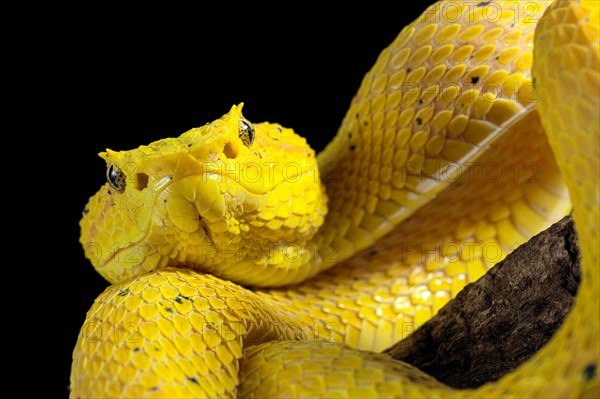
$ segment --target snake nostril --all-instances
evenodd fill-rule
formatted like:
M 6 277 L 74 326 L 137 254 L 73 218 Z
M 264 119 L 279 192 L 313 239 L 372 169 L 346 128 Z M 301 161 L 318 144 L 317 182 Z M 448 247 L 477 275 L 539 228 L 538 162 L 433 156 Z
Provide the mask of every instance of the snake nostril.
M 234 159 L 236 158 L 238 154 L 238 150 L 234 144 L 230 142 L 229 142 L 224 145 L 223 152 L 226 157 L 230 159 Z
M 147 174 L 143 173 L 137 173 L 137 188 L 138 190 L 142 190 L 147 187 L 149 178 Z

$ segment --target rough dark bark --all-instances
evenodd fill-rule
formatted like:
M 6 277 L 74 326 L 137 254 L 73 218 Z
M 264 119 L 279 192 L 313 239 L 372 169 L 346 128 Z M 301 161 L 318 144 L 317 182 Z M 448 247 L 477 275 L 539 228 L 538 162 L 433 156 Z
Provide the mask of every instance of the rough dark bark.
M 457 388 L 472 388 L 497 379 L 526 360 L 545 344 L 561 324 L 572 306 L 580 279 L 578 240 L 571 217 L 566 217 L 550 228 L 534 237 L 497 265 L 478 281 L 467 286 L 455 299 L 451 301 L 433 318 L 404 340 L 385 351 L 392 357 L 410 363 L 448 385 Z

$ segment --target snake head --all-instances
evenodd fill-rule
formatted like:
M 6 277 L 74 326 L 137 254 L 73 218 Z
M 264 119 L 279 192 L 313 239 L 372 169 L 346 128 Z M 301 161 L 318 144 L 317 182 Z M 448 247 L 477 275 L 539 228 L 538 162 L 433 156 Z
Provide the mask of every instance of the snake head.
M 321 183 L 314 152 L 303 138 L 277 124 L 267 123 L 252 124 L 241 115 L 242 105 L 237 105 L 222 117 L 207 125 L 189 130 L 177 138 L 166 138 L 129 151 L 107 151 L 99 154 L 107 163 L 107 183 L 88 201 L 81 223 L 81 239 L 86 255 L 100 274 L 113 283 L 144 272 L 167 266 L 189 267 L 235 281 L 241 284 L 268 285 L 304 262 L 308 254 L 303 249 L 321 225 L 327 209 L 327 198 Z

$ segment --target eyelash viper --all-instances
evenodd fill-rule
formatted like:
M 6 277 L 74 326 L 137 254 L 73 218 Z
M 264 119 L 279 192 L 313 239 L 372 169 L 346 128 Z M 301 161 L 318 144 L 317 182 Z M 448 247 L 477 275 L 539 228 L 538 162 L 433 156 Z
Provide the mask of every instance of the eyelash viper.
M 529 397 L 598 396 L 599 326 L 599 123 L 599 2 L 558 0 L 552 2 L 481 2 L 445 1 L 434 4 L 403 30 L 367 73 L 333 141 L 317 156 L 294 131 L 272 123 L 253 124 L 243 118 L 240 105 L 209 125 L 129 151 L 104 151 L 108 183 L 87 203 L 81 225 L 85 254 L 112 285 L 100 295 L 88 313 L 73 354 L 71 397 L 272 397 L 295 396 L 350 397 Z M 379 353 L 427 320 L 466 284 L 474 281 L 518 246 L 571 210 L 571 201 L 582 253 L 582 280 L 574 307 L 556 336 L 529 361 L 497 381 L 469 391 L 455 391 L 414 368 Z

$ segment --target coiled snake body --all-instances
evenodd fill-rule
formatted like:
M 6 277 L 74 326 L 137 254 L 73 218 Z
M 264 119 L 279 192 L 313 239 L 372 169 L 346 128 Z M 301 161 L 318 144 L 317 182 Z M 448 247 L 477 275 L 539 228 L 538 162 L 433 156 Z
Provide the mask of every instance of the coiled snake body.
M 598 1 L 559 1 L 551 2 L 473 2 L 445 1 L 434 4 L 397 36 L 365 77 L 335 138 L 318 157 L 292 130 L 270 123 L 253 124 L 243 118 L 240 105 L 208 125 L 129 151 L 101 153 L 108 165 L 107 182 L 89 202 L 81 222 L 81 241 L 92 264 L 112 285 L 98 297 L 87 316 L 74 351 L 70 385 L 72 397 L 267 397 L 302 396 L 343 397 L 451 397 L 598 396 L 599 328 L 599 206 L 600 86 Z M 379 353 L 435 314 L 452 297 L 518 246 L 572 210 L 582 250 L 582 280 L 574 307 L 556 336 L 528 362 L 496 381 L 470 391 L 455 391 L 417 369 Z

